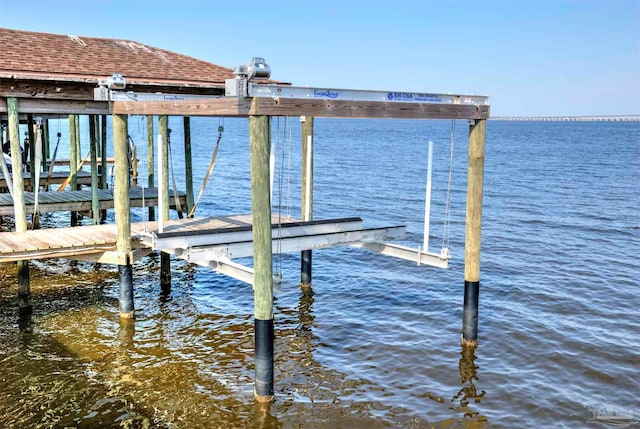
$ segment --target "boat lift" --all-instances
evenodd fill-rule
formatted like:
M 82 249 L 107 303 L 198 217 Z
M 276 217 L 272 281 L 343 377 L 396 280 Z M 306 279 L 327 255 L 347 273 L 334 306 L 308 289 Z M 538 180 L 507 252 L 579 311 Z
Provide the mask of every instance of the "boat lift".
M 398 245 L 388 241 L 405 239 L 405 226 L 399 226 L 371 229 L 365 229 L 361 218 L 336 219 L 310 222 L 289 222 L 272 229 L 273 253 L 318 249 L 343 245 L 347 245 L 415 262 L 420 265 L 448 268 L 449 252 L 444 246 L 439 253 L 430 252 L 428 244 L 429 236 L 433 142 L 429 142 L 423 242 L 416 248 Z M 355 102 L 381 101 L 395 103 L 488 105 L 488 96 L 386 91 L 300 87 L 264 82 L 270 75 L 270 68 L 262 58 L 255 58 L 248 65 L 235 67 L 235 79 L 227 79 L 224 98 L 270 98 L 277 104 L 286 99 L 299 100 L 337 100 Z M 142 242 L 153 249 L 173 254 L 177 257 L 202 266 L 208 267 L 253 285 L 253 270 L 232 260 L 253 255 L 252 228 L 229 231 L 201 231 L 194 235 L 183 232 L 178 234 L 164 231 L 161 217 L 158 231 L 148 233 Z M 95 91 L 96 98 L 114 101 L 172 101 L 211 98 L 211 96 L 164 94 L 125 92 L 126 83 L 122 76 L 114 75 Z M 158 178 L 164 175 L 158 163 Z M 273 188 L 273 172 L 271 172 L 271 188 Z M 302 206 L 309 208 L 309 203 Z

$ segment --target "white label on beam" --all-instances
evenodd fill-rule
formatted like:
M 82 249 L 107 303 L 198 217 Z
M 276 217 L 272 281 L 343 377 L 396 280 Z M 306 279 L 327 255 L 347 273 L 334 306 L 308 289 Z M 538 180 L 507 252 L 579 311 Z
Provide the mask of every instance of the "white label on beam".
M 287 86 L 283 86 L 271 84 L 263 84 L 249 83 L 249 97 L 258 97 L 286 98 L 303 99 L 362 101 L 391 102 L 416 103 L 445 104 L 478 105 L 488 105 L 490 99 L 486 96 L 433 93 L 427 93 L 392 91 L 366 90 L 320 88 Z

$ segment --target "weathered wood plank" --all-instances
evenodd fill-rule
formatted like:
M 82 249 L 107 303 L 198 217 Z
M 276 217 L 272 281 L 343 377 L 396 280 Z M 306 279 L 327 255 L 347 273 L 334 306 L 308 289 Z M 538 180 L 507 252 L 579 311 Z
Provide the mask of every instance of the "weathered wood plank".
M 40 185 L 42 186 L 63 183 L 69 175 L 69 172 L 61 171 L 51 173 L 52 174 L 50 178 L 46 172 L 40 173 Z M 85 171 L 78 171 L 77 176 L 77 184 L 90 185 L 91 183 L 91 174 Z M 23 176 L 24 186 L 29 188 L 31 185 L 31 175 L 24 172 Z M 4 175 L 0 172 L 0 187 L 6 187 L 7 183 Z
M 56 158 L 55 163 L 56 166 L 69 166 L 71 161 L 69 160 L 71 159 L 66 159 Z M 114 158 L 109 156 L 106 160 L 107 164 L 112 165 L 114 164 Z M 50 164 L 52 159 L 48 159 L 47 162 L 47 168 Z
M 291 99 L 220 97 L 220 98 L 196 100 L 152 101 L 141 102 L 131 101 L 113 103 L 113 112 L 125 114 L 204 116 L 234 116 L 245 117 L 253 115 L 274 116 L 293 116 L 300 115 L 322 117 L 367 118 L 458 119 L 485 119 L 489 117 L 490 106 L 480 106 L 461 104 L 416 103 L 361 101 Z
M 17 79 L 6 79 L 0 78 L 0 94 L 4 97 L 15 97 L 29 99 L 43 99 L 76 100 L 93 100 L 94 96 L 93 89 L 96 85 L 95 81 L 90 83 L 72 82 L 41 81 L 33 78 L 33 76 L 25 76 L 24 78 L 29 80 Z
M 219 98 L 191 100 L 157 101 L 152 101 L 138 102 L 134 101 L 128 102 L 116 102 L 112 103 L 112 114 L 158 115 L 204 116 L 248 116 L 248 112 L 251 105 L 250 99 L 223 96 Z
M 92 198 L 91 190 L 81 190 L 77 191 L 51 192 L 43 192 L 39 193 L 39 212 L 44 213 L 62 211 L 90 211 Z M 130 188 L 130 207 L 146 207 L 158 205 L 158 188 Z M 113 189 L 101 189 L 98 191 L 99 205 L 101 210 L 111 209 L 114 208 Z M 0 215 L 10 216 L 14 216 L 14 204 L 9 194 L 0 194 Z M 25 209 L 27 213 L 33 213 L 34 197 L 34 193 L 30 192 L 24 192 Z M 182 204 L 186 204 L 186 194 L 183 192 L 178 192 Z M 175 210 L 175 204 L 171 204 L 171 208 Z
M 108 102 L 94 101 L 55 100 L 49 99 L 34 99 L 20 98 L 20 110 L 21 114 L 47 114 L 58 115 L 79 114 L 83 115 L 94 114 L 109 114 L 109 106 Z M 7 114 L 6 105 L 0 102 L 0 114 Z
M 336 100 L 319 100 L 255 98 L 249 114 L 256 115 L 279 116 L 289 116 L 300 115 L 320 117 L 353 118 L 437 119 L 486 119 L 489 115 L 489 106 L 481 106 L 457 104 L 415 103 Z
M 117 231 L 116 224 L 107 224 L 32 230 L 21 232 L 0 232 L 0 262 L 12 262 L 29 259 L 62 258 L 89 260 L 106 263 L 124 264 L 123 253 L 116 251 Z M 217 218 L 195 218 L 173 219 L 165 222 L 165 231 L 170 232 L 192 233 L 202 231 L 223 230 L 240 226 L 251 227 L 251 214 L 246 215 L 235 215 Z M 158 226 L 157 222 L 140 222 L 131 224 L 133 250 L 131 254 L 135 260 L 147 254 L 150 250 L 140 242 L 141 234 L 150 231 L 156 231 Z M 272 221 L 275 226 L 278 220 L 278 214 L 272 214 Z M 282 223 L 298 222 L 295 218 Z

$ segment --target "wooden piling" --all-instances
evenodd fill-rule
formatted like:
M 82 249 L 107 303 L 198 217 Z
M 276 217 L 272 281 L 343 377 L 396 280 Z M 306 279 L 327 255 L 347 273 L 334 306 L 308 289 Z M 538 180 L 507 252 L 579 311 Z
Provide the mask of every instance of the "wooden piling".
M 22 171 L 22 155 L 20 147 L 19 121 L 18 108 L 18 100 L 12 97 L 7 99 L 8 127 L 12 165 L 13 190 L 15 221 L 15 228 L 16 232 L 23 232 L 27 230 L 26 209 L 24 199 L 24 183 Z M 30 297 L 30 282 L 29 265 L 28 261 L 18 261 L 17 265 L 19 312 L 21 316 L 26 316 L 32 313 L 32 307 Z
M 92 206 L 92 214 L 93 224 L 96 225 L 100 223 L 100 213 L 98 191 L 99 187 L 98 174 L 98 162 L 97 155 L 99 143 L 99 130 L 98 117 L 95 115 L 89 115 L 90 151 L 91 173 Z
M 159 195 L 159 199 L 162 199 L 162 204 L 163 211 L 157 215 L 165 221 L 169 219 L 169 170 L 168 147 L 169 130 L 168 127 L 168 116 L 163 115 L 158 117 L 158 129 L 160 141 L 160 149 L 158 155 L 158 162 L 162 164 L 161 169 L 162 176 L 158 178 L 159 184 L 158 188 Z M 170 291 L 171 285 L 170 254 L 161 251 L 161 269 L 160 280 L 162 293 L 166 294 Z
M 35 143 L 34 120 L 33 115 L 29 114 L 27 117 L 27 125 L 29 142 L 28 149 L 25 145 L 24 151 L 28 151 L 29 161 L 29 171 L 30 175 L 31 191 L 36 191 L 32 188 L 35 184 L 35 180 L 36 174 L 39 174 L 39 171 L 35 171 Z
M 42 156 L 42 160 L 43 160 L 41 168 L 44 173 L 48 173 L 48 168 L 47 161 L 50 156 L 50 133 L 49 120 L 44 118 L 42 126 L 43 144 L 42 151 L 43 149 Z
M 101 158 L 100 162 L 101 166 L 100 187 L 102 189 L 107 189 L 108 185 L 107 177 L 108 169 L 108 165 L 107 161 L 108 157 L 107 152 L 107 116 L 102 114 L 101 118 L 101 122 L 100 126 L 101 130 L 100 141 L 101 148 L 100 153 Z
M 270 184 L 269 159 L 270 155 L 270 116 L 249 116 L 250 130 L 250 151 L 254 257 L 254 303 L 255 347 L 255 399 L 260 402 L 272 402 L 274 393 L 273 380 L 274 357 L 273 350 L 274 331 L 273 320 L 273 278 L 272 255 L 271 208 L 269 188 Z
M 36 175 L 40 175 L 40 171 L 36 167 L 36 126 L 33 115 L 29 114 L 27 118 L 28 138 L 29 142 L 28 147 L 25 143 L 25 150 L 28 150 L 30 181 L 31 185 L 28 187 L 31 192 L 36 192 Z M 31 214 L 32 229 L 39 229 L 40 227 L 39 215 L 35 212 Z
M 80 150 L 79 142 L 78 127 L 77 125 L 79 121 L 78 115 L 72 114 L 69 117 L 69 133 L 70 155 L 70 162 L 69 166 L 71 179 L 70 184 L 71 190 L 77 190 L 77 172 L 79 168 L 79 148 Z M 77 212 L 72 211 L 70 215 L 70 226 L 76 226 L 78 219 Z
M 120 282 L 119 299 L 119 310 L 121 318 L 134 318 L 133 282 L 132 278 L 131 255 L 132 248 L 131 239 L 130 205 L 129 194 L 130 187 L 129 176 L 128 143 L 128 115 L 115 114 L 112 117 L 113 125 L 114 160 L 115 168 L 114 201 L 115 215 L 118 234 L 117 241 L 117 251 L 122 255 L 124 263 L 119 265 L 119 278 Z
M 302 116 L 301 121 L 302 147 L 302 221 L 312 221 L 313 195 L 313 132 L 314 118 L 310 116 Z M 303 288 L 310 288 L 312 283 L 312 250 L 303 250 L 301 253 L 301 279 L 300 286 Z
M 100 171 L 101 172 L 100 179 L 100 189 L 107 189 L 108 187 L 107 174 L 108 176 L 107 149 L 107 115 L 102 115 L 100 119 L 100 156 L 101 158 L 100 162 L 101 166 Z M 102 210 L 100 214 L 101 222 L 104 223 L 107 217 L 107 210 Z
M 484 163 L 485 153 L 486 119 L 472 121 L 469 131 L 467 196 L 465 246 L 465 263 L 464 276 L 465 284 L 463 314 L 462 345 L 477 347 L 478 316 L 480 271 L 481 230 Z
M 190 117 L 183 117 L 184 141 L 184 150 L 186 182 L 186 210 L 187 216 L 191 211 L 194 204 L 193 181 L 192 153 L 191 146 Z
M 154 132 L 153 115 L 146 115 L 147 141 L 147 186 L 150 188 L 155 187 L 154 174 L 155 165 L 154 156 Z M 155 207 L 150 205 L 148 209 L 148 221 L 155 221 Z

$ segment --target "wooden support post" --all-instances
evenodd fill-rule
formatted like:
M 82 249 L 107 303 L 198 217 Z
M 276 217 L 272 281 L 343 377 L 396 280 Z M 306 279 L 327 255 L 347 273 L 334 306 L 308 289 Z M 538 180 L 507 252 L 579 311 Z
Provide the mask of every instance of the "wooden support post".
M 100 149 L 101 159 L 100 161 L 101 165 L 101 174 L 100 179 L 101 185 L 101 189 L 107 189 L 108 185 L 108 181 L 107 178 L 108 174 L 107 151 L 107 119 L 106 115 L 101 115 L 101 134 L 100 139 L 101 151 Z
M 128 115 L 117 115 L 112 116 L 113 124 L 114 158 L 115 170 L 114 199 L 115 216 L 118 234 L 117 239 L 117 251 L 125 255 L 125 264 L 119 266 L 119 278 L 120 282 L 119 299 L 119 310 L 121 318 L 134 318 L 134 308 L 132 270 L 130 258 L 132 249 L 131 238 L 130 206 L 129 193 L 130 188 L 129 177 L 128 142 Z
M 162 212 L 157 215 L 165 221 L 169 219 L 169 171 L 168 148 L 169 129 L 168 128 L 168 118 L 165 114 L 158 117 L 158 129 L 160 141 L 160 149 L 158 155 L 158 163 L 161 163 L 161 177 L 158 178 L 159 182 L 159 198 L 162 199 Z M 171 287 L 170 254 L 161 251 L 161 272 L 160 276 L 161 288 L 163 294 L 168 294 Z
M 311 221 L 313 209 L 313 130 L 314 118 L 309 116 L 301 116 L 302 152 L 302 221 Z M 305 250 L 301 252 L 301 282 L 300 284 L 302 288 L 310 288 L 312 283 L 312 250 Z
M 255 399 L 260 402 L 269 402 L 273 400 L 274 391 L 273 382 L 274 354 L 273 297 L 272 239 L 271 224 L 271 205 L 269 192 L 270 182 L 269 162 L 270 156 L 270 116 L 249 116 L 250 130 L 250 154 L 252 201 L 254 264 L 255 371 Z
M 42 132 L 43 136 L 42 159 L 43 159 L 42 166 L 42 171 L 46 173 L 48 172 L 48 166 L 47 161 L 50 155 L 50 133 L 49 120 L 44 118 L 43 123 L 43 127 Z
M 194 204 L 193 181 L 192 153 L 191 146 L 190 117 L 183 117 L 184 133 L 184 150 L 186 182 L 186 212 L 188 216 L 191 211 Z
M 29 114 L 27 117 L 28 141 L 28 145 L 25 144 L 25 148 L 24 149 L 28 151 L 28 169 L 30 176 L 30 181 L 31 185 L 27 189 L 33 192 L 37 192 L 35 187 L 37 182 L 35 176 L 40 174 L 39 169 L 36 169 L 36 129 L 33 115 Z M 39 229 L 40 227 L 39 214 L 35 212 L 31 214 L 32 229 Z
M 70 155 L 70 164 L 69 164 L 71 180 L 70 185 L 73 191 L 77 190 L 77 173 L 79 166 L 79 138 L 77 125 L 79 121 L 78 115 L 73 114 L 69 116 L 69 133 Z M 70 215 L 70 226 L 76 226 L 78 221 L 77 212 L 72 211 Z
M 147 187 L 152 188 L 155 186 L 154 175 L 155 164 L 154 159 L 154 132 L 153 115 L 146 115 L 147 139 Z M 148 209 L 148 221 L 155 221 L 155 207 L 150 205 Z
M 101 166 L 100 171 L 101 172 L 100 179 L 100 189 L 108 189 L 108 183 L 107 178 L 108 174 L 107 151 L 107 118 L 106 114 L 101 116 L 100 131 L 100 154 L 101 158 L 100 162 Z M 102 224 L 106 221 L 107 215 L 107 210 L 102 210 L 100 216 Z
M 34 120 L 33 115 L 29 114 L 27 117 L 27 124 L 29 144 L 27 148 L 26 144 L 24 150 L 28 152 L 28 161 L 30 177 L 30 184 L 31 182 L 30 191 L 36 191 L 33 187 L 35 184 L 35 176 L 40 172 L 34 170 L 35 166 L 35 143 Z
M 92 206 L 92 214 L 93 224 L 96 225 L 100 223 L 100 214 L 98 190 L 99 189 L 98 174 L 98 165 L 97 154 L 99 143 L 99 128 L 98 117 L 95 115 L 89 115 L 90 149 L 91 173 Z
M 22 155 L 20 147 L 19 121 L 18 108 L 18 102 L 16 98 L 7 98 L 8 126 L 12 164 L 13 190 L 15 221 L 15 226 L 16 232 L 23 232 L 27 230 L 27 226 L 26 211 L 24 197 L 24 183 L 22 171 Z M 30 315 L 32 311 L 32 307 L 30 299 L 30 282 L 29 265 L 28 261 L 18 261 L 17 266 L 19 309 L 20 316 L 26 316 Z
M 470 126 L 469 135 L 468 164 L 467 195 L 465 249 L 465 263 L 464 276 L 465 284 L 463 314 L 462 345 L 477 347 L 478 316 L 480 272 L 481 226 L 483 187 L 483 178 L 485 151 L 486 119 L 472 121 Z

